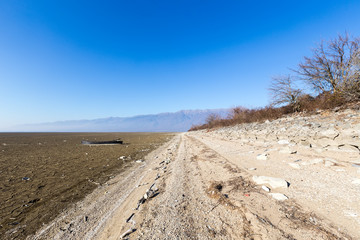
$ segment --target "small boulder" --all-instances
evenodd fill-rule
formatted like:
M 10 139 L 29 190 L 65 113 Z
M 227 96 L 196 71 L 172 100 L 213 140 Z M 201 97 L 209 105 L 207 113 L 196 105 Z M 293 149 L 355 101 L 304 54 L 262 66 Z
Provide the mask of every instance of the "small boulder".
M 330 167 L 335 165 L 335 163 L 331 161 L 327 160 L 326 160 L 324 164 L 326 168 L 327 167 Z
M 339 135 L 339 134 L 336 130 L 332 129 L 328 129 L 326 130 L 320 131 L 319 134 L 321 137 L 324 137 L 333 139 Z
M 303 165 L 312 165 L 320 163 L 322 163 L 325 161 L 323 159 L 317 158 L 315 159 L 301 163 Z
M 288 163 L 292 168 L 296 169 L 300 169 L 301 168 L 299 164 L 295 163 Z
M 353 184 L 360 185 L 360 179 L 354 179 L 351 183 Z
M 286 145 L 290 143 L 289 142 L 288 140 L 280 140 L 279 139 L 278 144 L 282 145 Z
M 288 199 L 288 197 L 283 194 L 279 193 L 269 193 L 273 198 L 279 201 L 283 201 Z
M 285 147 L 281 149 L 280 150 L 279 152 L 283 154 L 295 154 L 298 152 L 296 150 L 292 150 L 288 147 Z
M 267 158 L 268 154 L 260 154 L 257 156 L 257 160 L 267 160 L 268 156 Z
M 264 176 L 253 176 L 253 181 L 257 184 L 267 184 L 271 186 L 273 188 L 287 188 L 289 185 L 289 183 L 283 179 L 279 178 Z
M 269 192 L 270 192 L 270 189 L 267 187 L 263 185 L 262 188 L 264 191 Z

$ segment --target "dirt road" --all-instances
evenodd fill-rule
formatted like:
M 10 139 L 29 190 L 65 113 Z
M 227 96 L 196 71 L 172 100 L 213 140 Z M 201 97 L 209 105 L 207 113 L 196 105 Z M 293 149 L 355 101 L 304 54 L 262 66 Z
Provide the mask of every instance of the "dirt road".
M 256 146 L 249 144 L 243 146 L 233 142 L 207 137 L 201 134 L 182 133 L 177 135 L 170 142 L 148 155 L 145 162 L 133 167 L 130 172 L 117 177 L 95 191 L 82 202 L 65 212 L 55 221 L 38 232 L 35 238 L 72 239 L 360 239 L 359 226 L 341 216 L 335 219 L 331 211 L 327 216 L 317 204 L 315 199 L 308 199 L 308 203 L 299 197 L 303 188 L 296 186 L 298 180 L 294 177 L 287 188 L 266 189 L 274 193 L 280 193 L 290 198 L 283 201 L 276 200 L 260 185 L 256 185 L 252 179 L 253 175 L 266 172 L 269 176 L 278 177 L 270 166 L 267 172 L 265 167 L 258 166 L 256 170 L 247 166 L 256 152 Z M 341 204 L 335 208 L 347 208 Z M 330 196 L 322 196 L 326 199 Z

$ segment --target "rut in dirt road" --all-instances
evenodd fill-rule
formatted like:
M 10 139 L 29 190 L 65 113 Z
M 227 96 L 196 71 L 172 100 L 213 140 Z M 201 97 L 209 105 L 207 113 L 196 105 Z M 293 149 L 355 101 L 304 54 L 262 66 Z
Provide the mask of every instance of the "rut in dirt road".
M 190 147 L 190 143 L 182 138 L 171 165 L 167 176 L 158 184 L 163 193 L 151 201 L 148 206 L 145 205 L 143 211 L 144 219 L 139 228 L 138 235 L 139 239 L 212 239 L 216 236 L 222 238 L 236 237 L 240 238 L 244 235 L 239 232 L 234 227 L 238 228 L 239 224 L 242 225 L 243 220 L 241 214 L 230 221 L 227 220 L 226 214 L 222 214 L 218 203 L 207 196 L 206 192 L 209 191 L 208 186 L 204 185 L 203 180 L 198 171 L 197 166 L 189 163 L 194 160 L 194 156 L 189 151 Z
M 263 193 L 257 186 L 253 184 L 248 173 L 232 163 L 211 148 L 203 144 L 200 140 L 182 134 L 178 145 L 172 153 L 173 158 L 157 184 L 160 194 L 142 206 L 140 210 L 141 218 L 136 232 L 129 239 L 149 239 L 352 239 L 330 226 L 319 222 L 315 223 L 308 219 L 321 219 L 317 216 L 306 212 L 294 201 L 278 202 Z

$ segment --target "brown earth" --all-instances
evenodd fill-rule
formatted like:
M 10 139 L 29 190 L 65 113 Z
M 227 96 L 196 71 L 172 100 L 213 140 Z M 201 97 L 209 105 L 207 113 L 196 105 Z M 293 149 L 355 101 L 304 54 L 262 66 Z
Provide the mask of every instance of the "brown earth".
M 151 133 L 0 133 L 0 235 L 2 239 L 22 239 L 34 233 L 39 228 L 53 219 L 64 210 L 115 176 L 133 165 L 135 160 L 141 159 L 147 154 L 158 147 L 170 138 L 171 134 Z M 96 141 L 112 140 L 120 138 L 124 141 L 124 145 L 81 145 L 82 140 Z

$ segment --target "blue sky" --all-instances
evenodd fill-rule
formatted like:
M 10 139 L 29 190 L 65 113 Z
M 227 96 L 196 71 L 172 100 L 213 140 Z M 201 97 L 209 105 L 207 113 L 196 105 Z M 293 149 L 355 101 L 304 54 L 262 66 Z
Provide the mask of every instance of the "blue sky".
M 272 76 L 289 73 L 289 68 L 295 68 L 302 58 L 311 54 L 310 50 L 322 40 L 326 40 L 346 31 L 355 36 L 360 36 L 360 1 L 210 1 L 186 1 L 135 0 L 129 1 L 83 1 L 13 0 L 0 2 L 0 130 L 16 124 L 45 122 L 75 119 L 90 119 L 114 116 L 128 116 L 193 109 L 227 108 L 241 105 L 247 107 L 266 106 L 269 102 L 267 87 Z

